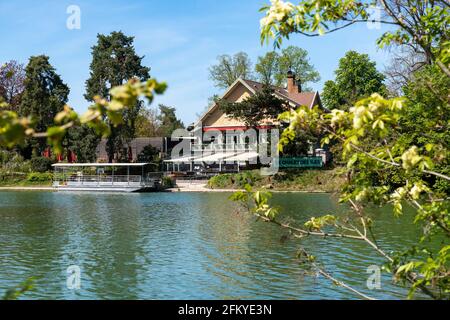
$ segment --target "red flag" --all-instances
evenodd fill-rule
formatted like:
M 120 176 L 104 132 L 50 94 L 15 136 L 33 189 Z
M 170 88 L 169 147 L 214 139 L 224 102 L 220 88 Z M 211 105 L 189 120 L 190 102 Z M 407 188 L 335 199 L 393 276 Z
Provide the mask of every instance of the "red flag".
M 50 148 L 46 148 L 43 152 L 42 155 L 43 157 L 50 158 L 51 155 Z

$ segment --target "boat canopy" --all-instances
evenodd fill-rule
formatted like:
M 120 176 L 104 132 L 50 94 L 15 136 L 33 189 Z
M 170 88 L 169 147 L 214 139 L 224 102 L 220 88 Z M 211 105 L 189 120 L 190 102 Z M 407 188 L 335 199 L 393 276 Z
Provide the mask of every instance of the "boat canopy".
M 231 157 L 226 158 L 225 161 L 232 161 L 230 162 L 239 161 L 252 161 L 257 159 L 259 155 L 258 154 L 257 152 L 244 152 Z
M 228 153 L 218 152 L 220 153 L 207 154 L 205 155 L 201 158 L 196 159 L 197 161 L 202 162 L 215 162 L 222 161 L 228 157 L 230 157 L 234 155 L 234 153 Z
M 197 159 L 192 156 L 185 156 L 183 157 L 177 158 L 166 160 L 165 160 L 162 162 L 169 163 L 188 163 L 194 161 L 195 159 Z

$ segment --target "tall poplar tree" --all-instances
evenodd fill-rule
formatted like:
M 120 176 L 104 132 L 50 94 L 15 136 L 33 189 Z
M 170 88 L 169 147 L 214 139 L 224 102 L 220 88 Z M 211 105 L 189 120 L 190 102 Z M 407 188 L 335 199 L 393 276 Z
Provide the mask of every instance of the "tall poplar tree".
M 90 77 L 86 82 L 86 91 L 85 98 L 89 101 L 93 101 L 95 96 L 99 96 L 106 99 L 110 99 L 109 91 L 112 87 L 124 84 L 127 81 L 132 78 L 137 78 L 143 81 L 150 78 L 150 68 L 143 66 L 142 61 L 143 57 L 137 55 L 133 43 L 135 37 L 129 37 L 121 32 L 113 32 L 108 35 L 97 34 L 97 44 L 92 47 L 92 61 L 90 67 Z M 130 106 L 123 111 L 123 123 L 117 126 L 111 126 L 111 132 L 107 142 L 107 150 L 109 162 L 113 162 L 114 158 L 127 159 L 127 157 L 124 153 L 124 145 L 135 138 L 136 132 L 135 123 L 144 102 L 140 102 L 134 106 Z

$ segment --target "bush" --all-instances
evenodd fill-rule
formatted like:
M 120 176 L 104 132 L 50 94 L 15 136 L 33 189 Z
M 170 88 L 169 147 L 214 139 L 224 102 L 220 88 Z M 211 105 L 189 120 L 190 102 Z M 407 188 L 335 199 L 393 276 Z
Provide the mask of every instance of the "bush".
M 233 184 L 232 181 L 232 175 L 230 174 L 219 174 L 221 175 L 217 175 L 209 179 L 208 184 L 209 187 L 212 188 L 224 188 L 229 187 Z
M 45 157 L 33 157 L 30 162 L 32 171 L 37 172 L 45 172 L 51 170 L 51 166 L 53 163 L 54 162 L 50 159 Z
M 152 145 L 149 145 L 145 146 L 141 152 L 141 153 L 138 154 L 137 159 L 138 162 L 149 162 L 158 163 L 160 162 L 159 155 L 159 150 L 152 146 Z
M 53 180 L 53 174 L 48 172 L 44 173 L 34 172 L 27 175 L 27 181 L 30 182 L 48 182 Z
M 9 173 L 0 171 L 0 185 L 11 185 L 22 182 L 25 178 L 26 180 L 26 174 L 24 173 Z
M 262 177 L 259 170 L 255 170 L 253 171 L 246 171 L 236 174 L 234 178 L 234 183 L 237 187 L 241 188 L 245 187 L 246 183 L 252 186 L 259 183 L 262 179 Z
M 163 176 L 161 180 L 161 183 L 162 187 L 168 188 L 172 188 L 175 187 L 175 183 L 174 179 L 168 176 Z
M 339 173 L 339 169 L 327 170 L 310 170 L 288 169 L 280 172 L 273 176 L 262 177 L 259 170 L 245 171 L 235 174 L 222 174 L 212 177 L 208 182 L 208 187 L 219 189 L 242 189 L 247 184 L 257 188 L 273 188 L 278 190 L 307 191 L 313 192 L 317 191 L 334 192 L 345 182 L 345 176 Z
M 0 150 L 0 170 L 9 173 L 27 172 L 31 171 L 31 169 L 29 161 L 25 161 L 22 156 L 17 153 L 17 152 L 5 150 Z
M 260 174 L 259 170 L 255 170 L 251 171 L 244 171 L 240 173 L 234 174 L 222 174 L 212 177 L 208 182 L 208 186 L 211 188 L 244 188 L 245 185 L 248 184 L 252 186 L 259 184 L 263 179 L 263 178 Z
M 1 150 L 0 148 L 0 164 L 2 164 L 2 165 L 10 161 L 12 154 L 13 153 L 6 150 Z

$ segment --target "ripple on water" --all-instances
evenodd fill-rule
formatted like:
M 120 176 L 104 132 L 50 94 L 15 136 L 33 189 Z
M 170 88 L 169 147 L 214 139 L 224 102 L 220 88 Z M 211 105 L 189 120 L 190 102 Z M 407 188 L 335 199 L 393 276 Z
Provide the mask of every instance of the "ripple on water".
M 139 194 L 73 194 L 26 192 L 6 192 L 0 195 L 0 291 L 18 284 L 31 275 L 37 277 L 36 290 L 26 294 L 26 298 L 87 299 L 339 299 L 356 297 L 344 289 L 333 286 L 325 279 L 305 274 L 295 257 L 299 244 L 297 240 L 279 241 L 285 233 L 274 225 L 258 222 L 246 214 L 236 214 L 233 204 L 227 200 L 228 194 L 213 193 Z M 308 239 L 303 242 L 333 274 L 364 291 L 368 264 L 380 264 L 382 260 L 363 244 L 352 241 Z M 280 194 L 273 199 L 282 206 L 284 214 L 298 223 L 313 215 L 343 210 L 328 195 Z M 382 245 L 387 248 L 411 241 L 408 237 L 415 230 L 407 230 L 387 212 L 376 212 L 379 234 L 384 236 Z M 66 268 L 75 264 L 82 268 L 82 289 L 76 292 L 66 289 Z M 383 279 L 383 291 L 375 293 L 381 298 L 404 297 L 404 290 L 393 285 L 389 279 Z

